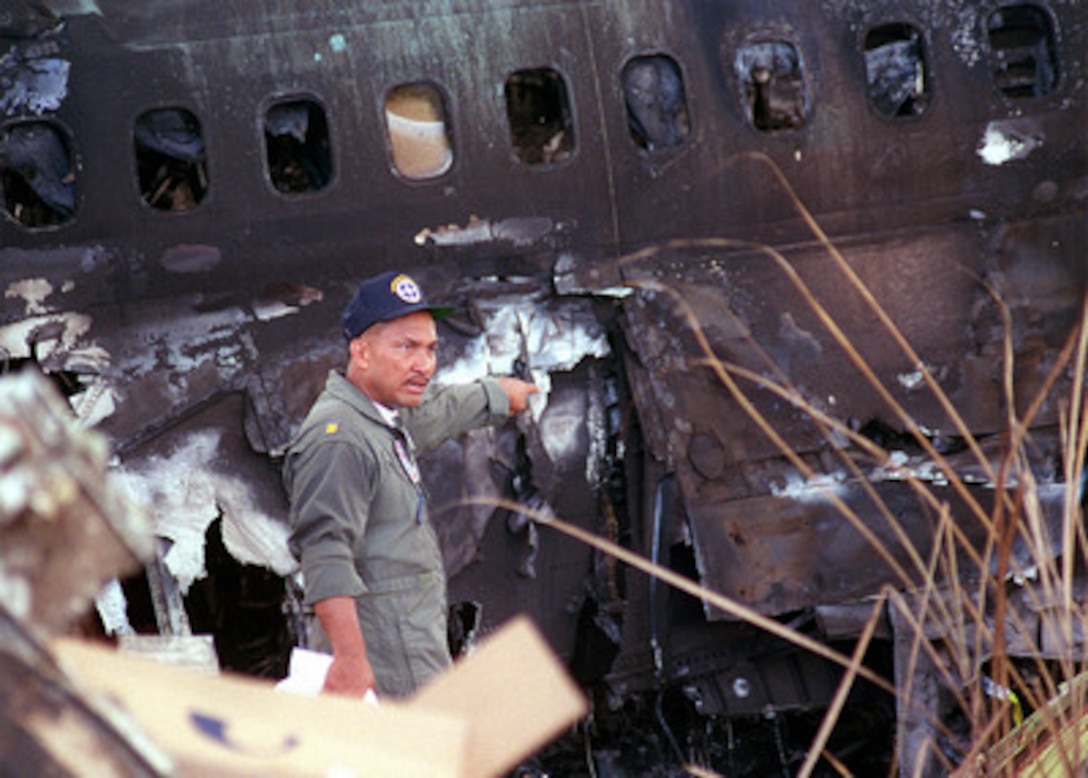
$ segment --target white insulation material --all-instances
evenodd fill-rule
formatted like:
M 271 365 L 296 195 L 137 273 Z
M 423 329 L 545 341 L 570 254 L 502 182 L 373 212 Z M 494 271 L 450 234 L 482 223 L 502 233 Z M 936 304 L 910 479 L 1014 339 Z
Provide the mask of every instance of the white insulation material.
M 484 332 L 468 345 L 454 363 L 440 370 L 435 379 L 440 384 L 454 384 L 492 375 L 514 375 L 519 365 L 528 371 L 533 381 L 540 389 L 540 394 L 530 397 L 530 409 L 538 422 L 547 402 L 551 384 L 550 373 L 572 370 L 586 357 L 600 358 L 608 354 L 610 349 L 605 332 L 596 318 L 588 301 L 573 298 L 546 305 L 518 299 L 488 301 L 478 307 L 483 319 Z
M 155 518 L 155 534 L 173 542 L 162 560 L 184 594 L 194 581 L 206 576 L 205 555 L 205 533 L 209 525 L 222 513 L 224 543 L 233 557 L 241 563 L 265 566 L 280 575 L 288 575 L 297 566 L 287 548 L 287 528 L 283 523 L 261 511 L 248 483 L 215 467 L 220 434 L 210 430 L 190 435 L 167 457 L 151 457 L 137 470 L 123 470 L 121 476 L 133 497 L 145 505 Z
M 977 152 L 980 158 L 988 165 L 999 166 L 1015 160 L 1025 159 L 1036 149 L 1044 145 L 1041 137 L 1032 132 L 1033 126 L 1006 121 L 994 121 L 989 124 L 979 144 Z

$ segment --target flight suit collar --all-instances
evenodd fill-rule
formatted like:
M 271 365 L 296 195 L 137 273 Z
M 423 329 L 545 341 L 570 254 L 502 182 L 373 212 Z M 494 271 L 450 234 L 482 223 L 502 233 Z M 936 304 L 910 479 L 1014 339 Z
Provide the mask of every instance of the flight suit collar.
M 389 424 L 375 403 L 341 374 L 335 371 L 330 371 L 326 386 L 329 393 L 341 400 L 368 418 L 384 427 L 398 429 L 399 423 Z
M 367 418 L 384 427 L 393 430 L 401 436 L 407 444 L 410 452 L 415 453 L 416 447 L 413 438 L 403 423 L 400 412 L 395 409 L 381 408 L 341 374 L 335 371 L 331 371 L 325 388 L 333 395 L 361 413 Z M 391 411 L 393 415 L 392 424 L 383 411 Z

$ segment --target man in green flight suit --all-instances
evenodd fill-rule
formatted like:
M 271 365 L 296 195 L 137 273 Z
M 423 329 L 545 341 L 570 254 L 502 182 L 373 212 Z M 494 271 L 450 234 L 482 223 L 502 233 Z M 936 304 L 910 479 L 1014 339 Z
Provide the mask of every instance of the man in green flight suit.
M 309 647 L 332 652 L 333 658 L 323 689 L 357 697 L 373 688 L 380 696 L 407 696 L 448 665 L 446 579 L 438 540 L 430 521 L 415 455 L 475 427 L 498 423 L 528 407 L 528 396 L 539 391 L 533 384 L 513 378 L 482 379 L 468 384 L 438 388 L 428 387 L 436 367 L 436 307 L 428 304 L 416 283 L 406 275 L 389 272 L 364 281 L 340 318 L 350 357 L 344 375 L 333 370 L 288 452 L 283 473 L 291 500 L 291 551 L 301 563 L 305 600 L 317 617 Z

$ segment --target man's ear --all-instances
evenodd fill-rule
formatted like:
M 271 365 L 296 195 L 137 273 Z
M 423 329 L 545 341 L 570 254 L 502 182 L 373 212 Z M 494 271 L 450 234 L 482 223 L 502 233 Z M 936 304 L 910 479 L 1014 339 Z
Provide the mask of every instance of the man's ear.
M 369 357 L 369 348 L 367 342 L 362 338 L 358 337 L 349 342 L 349 352 L 352 360 L 364 366 Z

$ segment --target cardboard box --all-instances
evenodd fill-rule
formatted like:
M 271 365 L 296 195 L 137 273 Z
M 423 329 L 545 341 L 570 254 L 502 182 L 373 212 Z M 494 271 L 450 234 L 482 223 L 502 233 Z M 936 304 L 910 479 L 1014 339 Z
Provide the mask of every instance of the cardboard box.
M 104 697 L 128 714 L 134 725 L 171 757 L 179 775 L 224 776 L 428 776 L 457 778 L 503 774 L 586 713 L 587 702 L 528 619 L 518 617 L 489 639 L 472 656 L 460 661 L 407 702 L 385 701 L 377 707 L 337 696 L 304 697 L 275 691 L 271 682 L 235 676 L 211 676 L 68 638 L 56 640 L 52 647 L 62 667 L 77 685 Z

